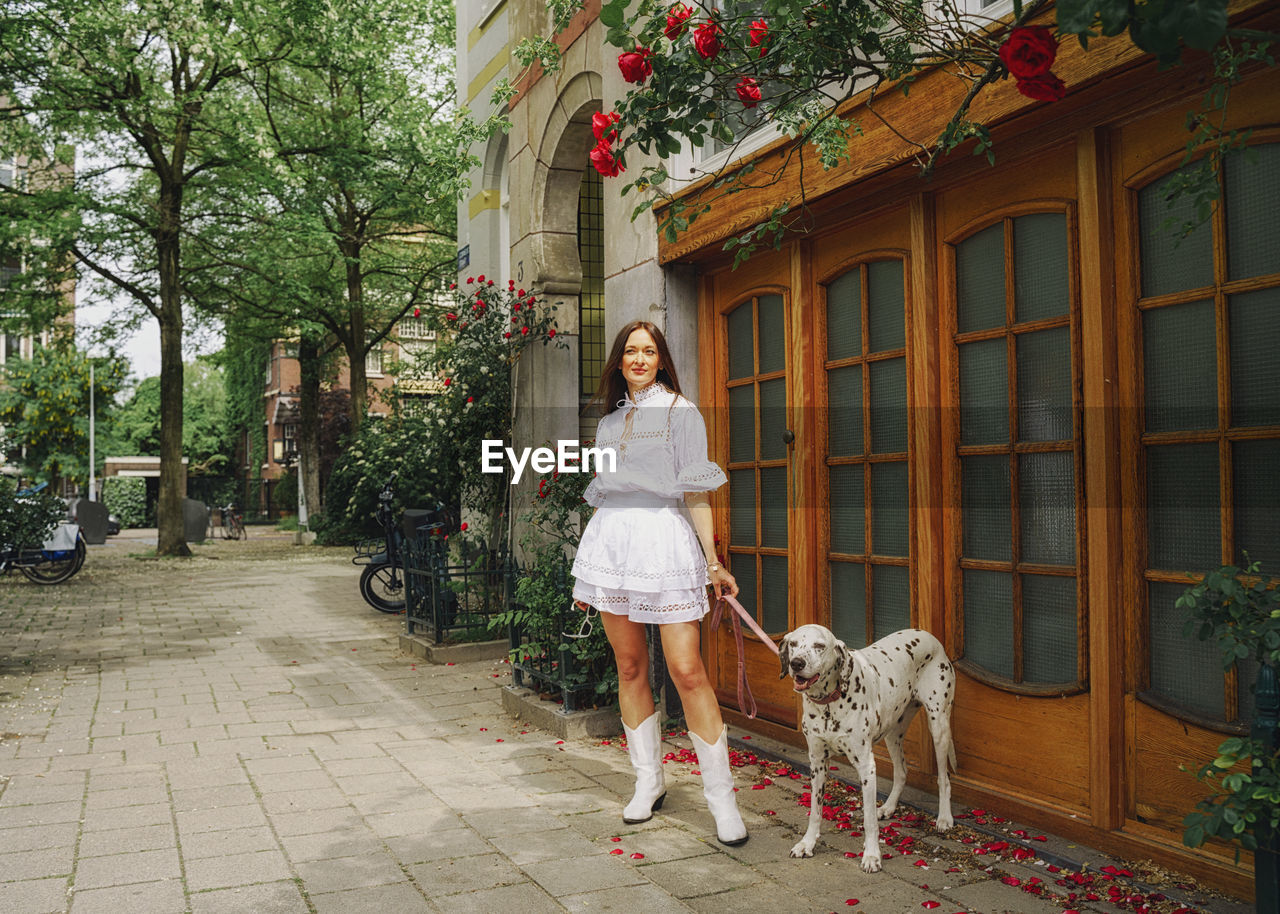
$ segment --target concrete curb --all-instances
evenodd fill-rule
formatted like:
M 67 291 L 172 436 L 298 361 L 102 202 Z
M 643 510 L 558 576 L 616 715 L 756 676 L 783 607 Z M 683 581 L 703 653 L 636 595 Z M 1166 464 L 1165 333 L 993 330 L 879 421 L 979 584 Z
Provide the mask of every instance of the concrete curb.
M 433 664 L 459 663 L 503 659 L 508 656 L 509 646 L 505 640 L 451 644 L 439 644 L 419 636 L 402 633 L 399 636 L 399 646 L 402 651 L 416 657 L 420 657 Z
M 619 712 L 609 709 L 598 709 L 567 712 L 560 706 L 541 700 L 536 692 L 523 687 L 505 686 L 501 691 L 503 709 L 514 718 L 555 735 L 560 739 L 597 738 L 617 735 L 623 731 Z

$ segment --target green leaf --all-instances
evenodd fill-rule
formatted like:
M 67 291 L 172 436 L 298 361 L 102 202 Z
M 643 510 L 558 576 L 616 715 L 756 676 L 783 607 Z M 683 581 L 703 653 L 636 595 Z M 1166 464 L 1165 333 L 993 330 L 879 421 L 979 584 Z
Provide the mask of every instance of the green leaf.
M 620 29 L 625 25 L 627 0 L 611 0 L 602 6 L 599 15 L 600 22 L 608 28 Z

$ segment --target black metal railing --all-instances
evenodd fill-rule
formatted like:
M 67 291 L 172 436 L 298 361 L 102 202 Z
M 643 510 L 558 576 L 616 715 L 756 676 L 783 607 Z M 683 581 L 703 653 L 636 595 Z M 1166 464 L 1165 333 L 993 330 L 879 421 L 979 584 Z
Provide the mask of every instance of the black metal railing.
M 406 536 L 402 550 L 406 587 L 406 630 L 408 634 L 424 633 L 437 643 L 488 640 L 491 619 L 506 609 L 509 559 L 505 553 L 472 550 L 453 555 L 444 538 L 423 527 Z

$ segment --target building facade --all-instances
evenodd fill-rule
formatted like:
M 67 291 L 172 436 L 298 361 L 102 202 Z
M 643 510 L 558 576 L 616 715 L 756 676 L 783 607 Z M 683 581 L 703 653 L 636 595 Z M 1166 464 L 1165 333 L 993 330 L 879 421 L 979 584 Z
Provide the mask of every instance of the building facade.
M 715 497 L 719 535 L 746 605 L 774 637 L 809 621 L 828 625 L 852 648 L 909 625 L 938 634 L 957 664 L 955 796 L 1119 854 L 1155 859 L 1242 894 L 1251 892 L 1250 858 L 1221 845 L 1190 851 L 1181 844 L 1183 817 L 1206 790 L 1193 776 L 1227 734 L 1242 731 L 1253 713 L 1248 664 L 1224 673 L 1212 646 L 1185 638 L 1174 602 L 1192 575 L 1248 556 L 1280 575 L 1280 400 L 1275 384 L 1280 358 L 1280 72 L 1260 67 L 1231 92 L 1228 128 L 1250 129 L 1249 151 L 1226 156 L 1220 206 L 1186 238 L 1176 242 L 1165 223 L 1190 218 L 1189 202 L 1166 203 L 1186 147 L 1185 113 L 1199 104 L 1208 70 L 1203 55 L 1165 72 L 1125 39 L 1062 44 L 1054 70 L 1072 91 L 1054 105 L 1030 101 L 1007 80 L 986 89 L 974 114 L 992 127 L 997 164 L 960 152 L 921 182 L 906 137 L 936 136 L 966 87 L 942 72 L 922 74 L 908 97 L 881 94 L 873 117 L 860 96 L 841 112 L 863 126 L 849 162 L 827 172 L 811 162 L 812 230 L 733 269 L 722 242 L 766 214 L 778 197 L 768 188 L 730 197 L 671 242 L 605 183 L 601 194 L 603 333 L 641 316 L 665 327 L 684 386 L 706 415 L 713 454 L 731 480 Z M 530 443 L 561 435 L 589 365 L 584 194 L 592 112 L 611 109 L 626 89 L 591 2 L 559 37 L 566 64 L 559 74 L 517 73 L 506 156 L 510 262 L 528 284 L 572 313 L 576 391 L 546 362 L 527 386 Z M 753 728 L 799 745 L 798 701 L 764 644 L 750 643 L 747 662 L 761 710 Z M 703 649 L 727 715 L 738 720 L 733 639 L 705 636 Z M 494 7 L 510 41 L 550 30 L 542 2 L 514 1 Z M 932 784 L 926 730 L 918 720 L 908 750 L 916 783 Z M 1233 22 L 1275 32 L 1274 7 L 1246 2 Z M 767 169 L 784 141 L 764 139 L 753 155 Z M 459 65 L 481 46 L 462 42 Z

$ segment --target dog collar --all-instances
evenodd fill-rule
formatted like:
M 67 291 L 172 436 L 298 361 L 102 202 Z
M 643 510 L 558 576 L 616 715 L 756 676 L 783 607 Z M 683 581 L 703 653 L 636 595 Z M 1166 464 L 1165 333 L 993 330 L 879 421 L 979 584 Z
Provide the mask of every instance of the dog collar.
M 825 697 L 820 699 L 809 699 L 812 703 L 820 705 L 825 705 L 841 698 L 843 694 L 839 685 L 832 693 Z

